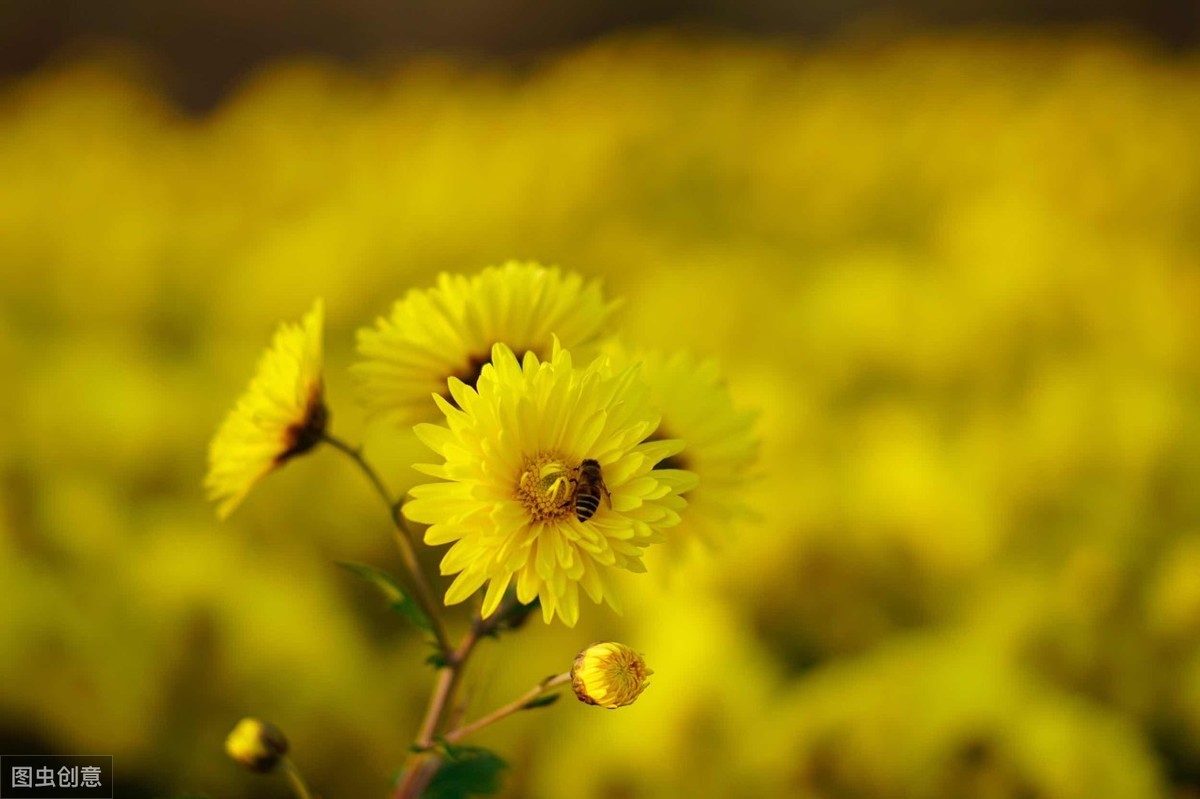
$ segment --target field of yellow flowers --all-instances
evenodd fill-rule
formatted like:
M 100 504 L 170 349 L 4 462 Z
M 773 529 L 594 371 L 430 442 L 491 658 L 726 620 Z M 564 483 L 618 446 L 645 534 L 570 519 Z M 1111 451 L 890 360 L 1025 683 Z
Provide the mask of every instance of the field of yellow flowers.
M 755 410 L 759 451 L 742 498 L 752 513 L 715 532 L 713 547 L 656 547 L 647 573 L 623 579 L 624 614 L 585 602 L 575 628 L 536 619 L 503 647 L 485 641 L 468 700 L 480 712 L 510 699 L 594 640 L 623 640 L 644 654 L 656 674 L 637 704 L 612 713 L 572 702 L 517 716 L 479 736 L 508 760 L 505 796 L 1120 799 L 1200 796 L 1200 61 L 1112 37 L 1048 38 L 992 33 L 791 51 L 759 43 L 649 36 L 610 40 L 521 71 L 426 61 L 367 77 L 317 63 L 284 63 L 258 73 L 208 118 L 187 118 L 159 96 L 152 77 L 123 59 L 73 61 L 3 87 L 0 101 L 0 418 L 0 751 L 114 755 L 119 796 L 287 796 L 285 784 L 240 771 L 221 751 L 224 737 L 242 715 L 260 715 L 287 731 L 295 761 L 324 798 L 384 796 L 411 743 L 432 679 L 421 640 L 334 561 L 396 564 L 389 525 L 363 480 L 332 453 L 301 459 L 261 484 L 229 521 L 219 523 L 202 490 L 207 444 L 276 326 L 325 299 L 326 392 L 339 433 L 363 442 L 397 495 L 426 479 L 408 466 L 429 456 L 410 431 L 370 417 L 354 400 L 354 338 L 409 289 L 518 257 L 601 279 L 626 335 L 647 347 L 717 359 L 738 408 Z M 434 570 L 442 549 L 424 548 L 420 558 Z

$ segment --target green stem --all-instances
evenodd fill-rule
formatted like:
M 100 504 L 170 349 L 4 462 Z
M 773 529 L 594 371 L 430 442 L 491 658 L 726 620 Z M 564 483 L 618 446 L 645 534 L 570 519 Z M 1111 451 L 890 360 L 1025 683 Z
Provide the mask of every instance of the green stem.
M 430 621 L 437 644 L 445 658 L 452 658 L 453 650 L 446 634 L 437 603 L 417 559 L 412 534 L 401 512 L 402 504 L 395 500 L 377 472 L 364 457 L 360 448 L 356 448 L 327 432 L 321 437 L 324 441 L 348 456 L 368 479 L 389 510 L 389 515 L 396 530 L 395 538 L 403 561 L 415 590 L 415 598 Z
M 288 780 L 297 799 L 313 799 L 313 796 L 295 765 L 290 758 L 284 758 L 282 762 L 284 773 Z
M 392 497 L 390 492 L 378 474 L 362 454 L 362 447 L 354 447 L 327 432 L 322 435 L 322 439 L 351 458 L 371 482 L 376 491 L 388 507 L 392 515 L 396 516 L 398 512 L 395 501 Z

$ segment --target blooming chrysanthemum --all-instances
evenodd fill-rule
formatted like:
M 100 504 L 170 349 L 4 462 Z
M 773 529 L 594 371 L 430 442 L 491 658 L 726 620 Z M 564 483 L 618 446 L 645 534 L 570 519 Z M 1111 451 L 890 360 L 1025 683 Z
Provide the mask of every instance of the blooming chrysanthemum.
M 606 642 L 592 645 L 577 655 L 571 670 L 572 687 L 577 697 L 585 703 L 613 709 L 632 704 L 648 686 L 648 679 L 653 673 L 641 655 L 624 644 Z
M 424 539 L 430 545 L 454 543 L 441 562 L 442 574 L 458 574 L 444 597 L 447 604 L 459 603 L 488 583 L 482 611 L 486 617 L 496 609 L 514 578 L 518 600 L 526 604 L 538 597 L 547 623 L 557 614 L 568 626 L 577 622 L 579 587 L 597 602 L 604 600 L 616 607 L 607 575 L 613 569 L 644 571 L 643 548 L 663 539 L 662 529 L 678 523 L 685 501 L 678 495 L 694 485 L 694 475 L 680 471 L 655 471 L 656 464 L 681 450 L 682 442 L 667 440 L 646 442 L 659 423 L 635 366 L 615 374 L 605 355 L 580 370 L 573 365 L 571 355 L 555 342 L 548 362 L 528 352 L 520 364 L 508 346 L 496 345 L 474 388 L 453 377 L 449 382 L 453 402 L 434 396 L 449 425 L 419 424 L 415 429 L 419 438 L 445 460 L 438 465 L 419 465 L 417 469 L 446 481 L 415 487 L 403 513 L 411 520 L 430 525 Z M 577 501 L 588 494 L 598 500 L 592 515 L 577 510 Z M 595 460 L 603 486 L 589 480 L 583 463 Z
M 543 360 L 550 354 L 553 335 L 569 349 L 591 342 L 602 330 L 616 303 L 604 303 L 598 282 L 585 283 L 579 275 L 530 263 L 509 262 L 501 267 L 490 267 L 473 276 L 441 274 L 434 288 L 410 291 L 395 304 L 388 318 L 379 318 L 375 326 L 358 331 L 357 348 L 363 360 L 353 367 L 362 400 L 369 410 L 391 415 L 402 421 L 430 420 L 438 414 L 429 399 L 431 393 L 447 397 L 447 380 L 452 376 L 473 387 L 495 344 L 503 343 L 519 355 L 531 351 Z
M 636 361 L 642 364 L 642 375 L 650 390 L 652 406 L 661 416 L 661 423 L 655 437 L 681 439 L 686 443 L 683 451 L 660 462 L 658 469 L 684 469 L 697 474 L 700 483 L 688 496 L 688 506 L 681 523 L 668 535 L 668 545 L 674 551 L 693 538 L 712 545 L 736 518 L 749 515 L 741 497 L 744 487 L 751 478 L 751 469 L 756 458 L 758 443 L 753 431 L 755 413 L 737 409 L 714 360 L 701 362 L 681 351 L 668 357 L 656 352 L 633 357 L 617 353 L 616 362 Z
M 323 401 L 322 356 L 323 306 L 319 299 L 300 324 L 283 324 L 277 332 L 271 346 L 261 359 L 251 384 L 221 425 L 209 447 L 209 470 L 204 482 L 209 499 L 218 502 L 218 516 L 223 520 L 237 507 L 254 485 L 273 469 L 316 445 L 324 432 L 328 414 Z

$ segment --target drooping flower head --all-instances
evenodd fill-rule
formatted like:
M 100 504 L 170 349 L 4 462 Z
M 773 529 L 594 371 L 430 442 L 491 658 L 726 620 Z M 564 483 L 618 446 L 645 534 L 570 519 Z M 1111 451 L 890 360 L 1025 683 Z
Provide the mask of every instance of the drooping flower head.
M 644 441 L 659 425 L 635 366 L 615 373 L 605 355 L 583 368 L 575 368 L 570 353 L 555 342 L 549 361 L 527 352 L 521 363 L 506 345 L 496 345 L 474 388 L 453 377 L 449 382 L 453 402 L 434 396 L 446 419 L 446 426 L 422 423 L 415 428 L 418 437 L 444 460 L 436 465 L 420 465 L 416 468 L 443 481 L 415 487 L 403 513 L 411 520 L 430 525 L 424 539 L 430 545 L 453 544 L 441 563 L 442 574 L 458 574 L 444 597 L 447 604 L 459 603 L 488 583 L 482 611 L 486 617 L 496 609 L 514 579 L 518 600 L 525 604 L 538 597 L 547 623 L 557 614 L 569 626 L 577 622 L 580 586 L 596 603 L 603 599 L 616 606 L 607 574 L 612 569 L 643 571 L 643 548 L 663 538 L 662 530 L 677 523 L 685 502 L 679 495 L 694 484 L 694 476 L 684 471 L 655 472 L 656 464 L 680 450 L 681 441 Z M 587 494 L 597 500 L 594 512 L 579 499 Z
M 261 359 L 252 382 L 222 423 L 209 447 L 209 468 L 205 481 L 208 498 L 219 503 L 217 512 L 220 519 L 226 519 L 259 480 L 286 461 L 309 450 L 319 442 L 328 420 L 328 413 L 323 399 L 322 352 L 323 303 L 319 300 L 299 325 L 285 324 L 280 327 L 271 346 Z
M 668 545 L 677 555 L 688 541 L 697 540 L 707 544 L 715 544 L 737 519 L 750 515 L 741 500 L 744 487 L 750 480 L 758 446 L 753 430 L 755 415 L 751 412 L 737 409 L 714 360 L 700 361 L 682 351 L 669 356 L 654 352 L 630 355 L 615 349 L 617 362 L 639 362 L 642 366 L 642 375 L 650 390 L 652 405 L 661 416 L 661 424 L 654 437 L 684 440 L 684 450 L 658 463 L 656 469 L 685 469 L 696 474 L 699 484 L 688 495 L 688 506 L 679 525 L 668 534 Z
M 647 687 L 649 678 L 653 673 L 641 655 L 626 645 L 613 642 L 593 644 L 576 656 L 571 671 L 572 686 L 577 697 L 588 704 L 614 709 L 632 704 Z
M 602 331 L 615 303 L 604 303 L 598 282 L 585 283 L 579 275 L 532 263 L 509 262 L 500 267 L 489 267 L 474 276 L 440 274 L 435 288 L 409 291 L 393 308 L 388 318 L 379 318 L 374 327 L 359 330 L 356 347 L 363 360 L 352 368 L 359 381 L 359 395 L 369 410 L 409 422 L 433 419 L 438 415 L 429 398 L 431 393 L 447 397 L 447 379 L 454 377 L 473 387 L 495 344 L 502 343 L 520 356 L 531 351 L 541 359 L 549 357 L 554 335 L 569 349 L 593 341 Z

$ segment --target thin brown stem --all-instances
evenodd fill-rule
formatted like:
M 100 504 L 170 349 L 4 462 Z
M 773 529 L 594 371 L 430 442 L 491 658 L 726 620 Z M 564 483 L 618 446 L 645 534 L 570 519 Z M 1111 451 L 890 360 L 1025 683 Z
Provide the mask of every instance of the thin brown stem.
M 412 534 L 401 512 L 401 503 L 397 502 L 376 471 L 364 457 L 361 450 L 326 432 L 322 437 L 324 441 L 348 456 L 368 479 L 387 507 L 395 532 L 394 538 L 414 589 L 415 598 L 430 621 L 433 633 L 443 656 L 449 658 L 452 651 L 433 593 L 417 559 Z
M 447 711 L 456 688 L 461 679 L 465 664 L 478 640 L 479 629 L 477 625 L 472 625 L 457 648 L 450 657 L 446 666 L 439 671 L 438 682 L 423 721 L 416 745 L 423 749 L 430 747 Z
M 404 778 L 393 793 L 393 799 L 416 799 L 421 796 L 441 766 L 441 760 L 430 752 L 415 757 L 405 773 Z
M 416 747 L 422 751 L 411 757 L 404 777 L 393 792 L 393 799 L 413 799 L 420 796 L 441 766 L 440 758 L 432 750 L 435 736 L 444 723 L 461 680 L 467 661 L 481 637 L 489 631 L 490 627 L 476 616 L 470 628 L 458 646 L 447 658 L 446 665 L 439 670 L 437 682 L 421 726 Z
M 548 679 L 534 687 L 512 702 L 475 721 L 446 734 L 444 739 L 449 743 L 455 743 L 479 730 L 526 708 L 528 704 L 542 695 L 570 681 L 571 677 L 570 673 L 563 673 Z

